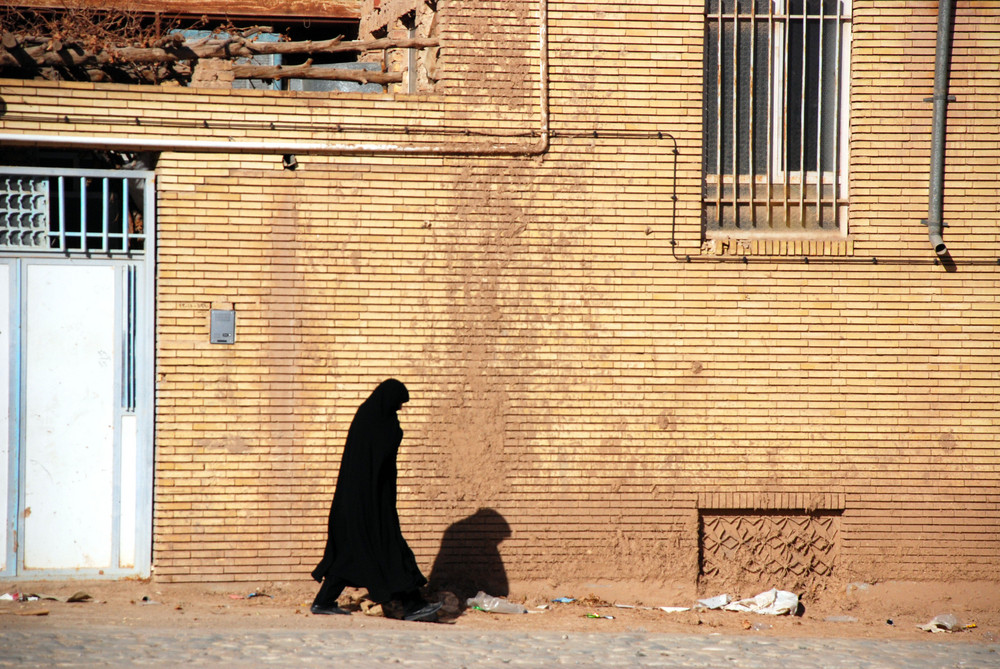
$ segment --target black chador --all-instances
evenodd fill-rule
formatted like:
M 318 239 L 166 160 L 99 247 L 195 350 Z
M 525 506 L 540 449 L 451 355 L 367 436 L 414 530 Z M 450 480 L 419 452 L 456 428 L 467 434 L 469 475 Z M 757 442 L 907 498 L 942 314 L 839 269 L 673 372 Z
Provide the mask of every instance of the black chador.
M 310 610 L 317 614 L 348 613 L 337 606 L 337 598 L 346 586 L 366 588 L 371 599 L 380 603 L 396 600 L 402 603 L 406 620 L 426 620 L 435 617 L 440 604 L 427 604 L 419 594 L 419 588 L 427 582 L 401 532 L 396 505 L 397 466 L 396 458 L 403 434 L 396 412 L 410 399 L 406 387 L 399 380 L 389 379 L 380 384 L 358 410 L 349 429 L 328 521 L 328 538 L 323 558 L 311 575 L 323 584 Z

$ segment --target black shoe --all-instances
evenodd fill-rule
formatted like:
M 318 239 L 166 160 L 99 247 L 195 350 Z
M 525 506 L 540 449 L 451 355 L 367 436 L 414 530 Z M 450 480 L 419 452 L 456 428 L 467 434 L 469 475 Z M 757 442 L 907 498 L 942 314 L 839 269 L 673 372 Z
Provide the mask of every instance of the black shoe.
M 437 619 L 437 612 L 441 609 L 442 603 L 438 602 L 432 603 L 418 604 L 404 614 L 403 619 L 407 621 L 412 621 L 429 622 Z
M 350 615 L 350 612 L 337 606 L 328 607 L 324 607 L 314 604 L 310 608 L 311 613 L 317 615 L 334 615 L 338 614 L 343 615 Z

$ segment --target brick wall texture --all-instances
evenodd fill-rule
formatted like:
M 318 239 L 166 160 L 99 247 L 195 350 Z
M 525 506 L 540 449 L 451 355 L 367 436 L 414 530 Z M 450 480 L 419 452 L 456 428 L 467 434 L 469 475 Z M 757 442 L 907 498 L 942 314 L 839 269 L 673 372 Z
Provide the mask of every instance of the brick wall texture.
M 297 153 L 298 170 L 282 170 L 281 151 L 167 150 L 157 163 L 158 215 L 154 560 L 156 577 L 172 581 L 305 580 L 321 554 L 341 449 L 354 411 L 381 379 L 397 377 L 409 386 L 412 401 L 403 409 L 399 507 L 404 531 L 424 570 L 430 570 L 446 528 L 486 507 L 499 513 L 511 529 L 499 548 L 509 579 L 692 578 L 699 570 L 699 512 L 827 511 L 838 515 L 836 575 L 845 578 L 996 579 L 1000 562 L 1000 265 L 1000 7 L 993 1 L 958 0 L 948 123 L 944 232 L 954 263 L 937 263 L 927 238 L 927 202 L 937 1 L 853 0 L 850 78 L 849 235 L 838 241 L 772 240 L 725 251 L 703 249 L 701 210 L 703 1 L 603 2 L 479 0 L 438 3 L 442 48 L 435 90 L 420 94 L 345 95 L 0 81 L 7 112 L 35 113 L 35 120 L 0 120 L 5 131 L 116 136 L 406 146 L 408 151 Z M 237 344 L 209 344 L 209 310 L 221 306 L 237 311 Z M 540 108 L 540 17 L 548 40 L 548 115 Z M 552 135 L 546 151 L 531 155 L 547 122 Z

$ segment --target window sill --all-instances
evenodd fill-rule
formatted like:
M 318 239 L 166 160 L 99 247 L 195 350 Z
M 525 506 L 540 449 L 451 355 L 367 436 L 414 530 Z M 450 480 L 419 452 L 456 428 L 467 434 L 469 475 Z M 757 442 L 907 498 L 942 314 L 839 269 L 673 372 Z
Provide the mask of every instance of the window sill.
M 854 255 L 854 241 L 845 237 L 839 233 L 808 232 L 787 234 L 778 236 L 774 233 L 750 233 L 721 231 L 708 233 L 700 249 L 701 256 L 803 256 L 826 257 L 849 257 Z

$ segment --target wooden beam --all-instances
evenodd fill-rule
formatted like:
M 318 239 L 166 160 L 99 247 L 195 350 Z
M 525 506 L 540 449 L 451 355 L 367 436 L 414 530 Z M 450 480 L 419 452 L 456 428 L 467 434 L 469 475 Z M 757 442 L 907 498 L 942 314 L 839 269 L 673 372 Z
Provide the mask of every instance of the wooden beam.
M 314 65 L 308 62 L 302 65 L 290 66 L 263 66 L 238 64 L 233 66 L 234 79 L 250 79 L 273 80 L 286 78 L 349 81 L 365 84 L 372 83 L 384 85 L 394 83 L 402 83 L 402 72 L 390 72 L 386 73 L 356 70 L 339 69 Z
M 312 18 L 317 20 L 348 21 L 358 21 L 361 15 L 361 0 L 213 0 L 210 4 L 197 0 L 108 0 L 99 3 L 91 0 L 83 4 L 90 9 L 114 9 L 145 14 L 161 13 L 168 16 L 177 15 L 199 17 L 205 15 L 235 19 L 262 17 Z M 21 0 L 16 4 L 20 8 L 66 10 L 67 0 Z
M 439 40 L 434 38 L 343 41 L 339 38 L 322 41 L 282 42 L 261 42 L 240 38 L 221 39 L 206 38 L 150 48 L 125 47 L 89 52 L 65 42 L 57 45 L 51 42 L 28 47 L 0 48 L 0 68 L 25 68 L 32 62 L 37 67 L 95 67 L 128 63 L 164 63 L 211 58 L 235 59 L 270 54 L 302 54 L 359 52 L 392 48 L 425 48 L 439 45 Z

